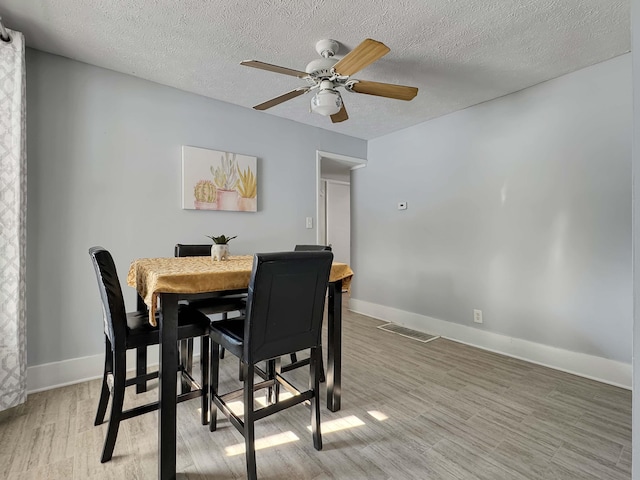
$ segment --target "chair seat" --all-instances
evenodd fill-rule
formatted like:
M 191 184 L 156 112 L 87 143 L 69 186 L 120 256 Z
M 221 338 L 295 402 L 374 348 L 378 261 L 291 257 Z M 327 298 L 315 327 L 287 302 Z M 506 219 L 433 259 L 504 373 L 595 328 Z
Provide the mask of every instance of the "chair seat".
M 189 301 L 189 306 L 197 309 L 201 312 L 206 315 L 218 314 L 236 311 L 244 311 L 246 308 L 246 295 L 232 295 L 227 296 L 215 297 Z
M 231 353 L 239 358 L 242 358 L 242 353 L 244 333 L 244 317 L 239 317 L 233 319 L 217 321 L 212 323 L 209 328 L 210 338 L 215 342 L 230 351 Z
M 149 316 L 148 312 L 137 312 L 127 312 L 127 348 L 132 348 L 143 345 L 154 345 L 159 343 L 159 330 L 157 326 L 152 326 L 149 322 Z M 204 335 L 208 332 L 210 320 L 207 316 L 189 305 L 179 305 L 178 310 L 178 339 L 189 338 Z M 156 315 L 156 323 L 160 323 L 159 315 Z

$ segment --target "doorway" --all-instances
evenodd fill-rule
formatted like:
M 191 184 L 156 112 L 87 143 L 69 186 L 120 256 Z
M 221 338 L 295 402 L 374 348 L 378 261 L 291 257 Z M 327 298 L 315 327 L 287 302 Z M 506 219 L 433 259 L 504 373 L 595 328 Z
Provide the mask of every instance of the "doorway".
M 351 197 L 352 171 L 366 166 L 366 160 L 317 150 L 317 244 L 331 245 L 336 261 L 350 264 L 351 258 L 351 217 L 352 203 Z

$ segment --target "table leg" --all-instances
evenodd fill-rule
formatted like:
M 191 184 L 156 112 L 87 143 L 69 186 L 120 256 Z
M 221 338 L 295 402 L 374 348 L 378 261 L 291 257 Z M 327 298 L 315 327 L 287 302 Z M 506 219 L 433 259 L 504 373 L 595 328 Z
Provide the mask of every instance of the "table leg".
M 176 480 L 176 409 L 178 360 L 177 337 L 178 313 L 178 294 L 161 294 L 161 311 L 159 329 L 160 340 L 159 345 L 159 424 L 158 435 L 159 449 L 158 480 Z
M 136 372 L 137 376 L 146 375 L 147 373 L 147 347 L 143 346 L 136 349 Z M 137 312 L 147 312 L 148 308 L 144 302 L 144 300 L 138 293 L 137 298 Z M 147 381 L 145 380 L 136 384 L 136 394 L 147 392 Z
M 327 316 L 328 322 L 328 343 L 327 347 L 328 353 L 326 377 L 327 393 L 327 408 L 331 411 L 335 412 L 341 409 L 341 352 L 342 318 L 341 314 L 342 302 L 342 281 L 329 283 L 328 308 Z

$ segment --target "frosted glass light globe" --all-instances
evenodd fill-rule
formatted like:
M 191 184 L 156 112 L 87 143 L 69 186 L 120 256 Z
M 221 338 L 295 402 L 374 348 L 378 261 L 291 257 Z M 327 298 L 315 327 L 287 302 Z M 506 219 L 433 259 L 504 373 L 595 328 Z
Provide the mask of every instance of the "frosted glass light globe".
M 318 113 L 325 116 L 329 116 L 338 113 L 342 107 L 342 99 L 339 93 L 332 89 L 324 89 L 317 92 L 311 99 L 311 108 L 313 112 Z

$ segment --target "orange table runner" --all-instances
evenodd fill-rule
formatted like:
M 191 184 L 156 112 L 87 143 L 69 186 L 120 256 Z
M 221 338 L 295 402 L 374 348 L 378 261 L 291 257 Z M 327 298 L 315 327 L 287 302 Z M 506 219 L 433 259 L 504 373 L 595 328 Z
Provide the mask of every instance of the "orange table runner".
M 127 277 L 127 284 L 135 288 L 148 306 L 150 311 L 150 324 L 156 325 L 155 316 L 158 294 L 163 293 L 174 293 L 191 294 L 246 289 L 249 284 L 253 262 L 253 255 L 232 256 L 226 261 L 214 261 L 209 257 L 181 257 L 147 258 L 137 259 L 132 262 Z M 330 282 L 342 280 L 343 290 L 350 288 L 353 272 L 347 264 L 334 262 L 330 274 Z

